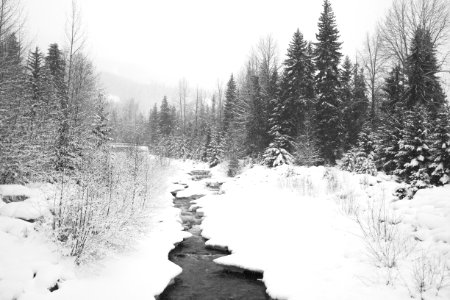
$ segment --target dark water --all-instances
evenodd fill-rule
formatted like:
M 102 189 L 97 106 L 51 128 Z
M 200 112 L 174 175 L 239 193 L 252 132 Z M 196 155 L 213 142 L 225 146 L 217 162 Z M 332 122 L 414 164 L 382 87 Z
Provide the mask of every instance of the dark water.
M 205 240 L 201 235 L 200 225 L 202 220 L 202 214 L 195 210 L 190 211 L 190 201 L 202 197 L 202 194 L 188 198 L 174 198 L 174 205 L 182 210 L 181 216 L 185 230 L 193 234 L 193 236 L 184 240 L 173 250 L 169 254 L 169 259 L 181 267 L 183 271 L 175 280 L 174 284 L 168 286 L 165 290 L 157 299 L 162 300 L 226 300 L 224 299 L 260 300 L 271 299 L 265 292 L 266 288 L 263 282 L 257 279 L 262 278 L 262 274 L 235 269 L 231 270 L 224 267 L 213 262 L 213 260 L 219 257 L 228 255 L 228 251 L 208 248 L 205 245 Z

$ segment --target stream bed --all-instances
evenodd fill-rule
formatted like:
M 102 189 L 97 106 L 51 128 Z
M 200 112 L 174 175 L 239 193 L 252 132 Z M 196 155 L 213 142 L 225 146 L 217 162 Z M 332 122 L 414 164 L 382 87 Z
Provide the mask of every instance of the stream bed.
M 201 225 L 203 215 L 195 209 L 191 209 L 191 201 L 201 198 L 204 195 L 195 195 L 187 198 L 174 198 L 174 203 L 176 207 L 181 209 L 181 217 L 185 231 L 191 232 L 192 236 L 184 240 L 173 249 L 169 254 L 169 259 L 183 269 L 182 273 L 174 279 L 173 284 L 169 285 L 158 298 L 158 300 L 229 300 L 233 299 L 252 300 L 262 300 L 271 299 L 266 293 L 266 288 L 263 282 L 257 279 L 262 278 L 262 274 L 234 268 L 233 270 L 215 263 L 213 260 L 229 254 L 227 250 L 214 249 L 205 246 L 205 240 L 201 235 L 200 223 Z

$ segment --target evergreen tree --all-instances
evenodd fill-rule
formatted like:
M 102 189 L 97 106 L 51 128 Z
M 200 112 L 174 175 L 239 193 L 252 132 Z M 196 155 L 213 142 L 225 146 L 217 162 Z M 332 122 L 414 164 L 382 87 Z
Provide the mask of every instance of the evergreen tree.
M 271 115 L 270 122 L 271 128 L 269 132 L 272 138 L 272 141 L 266 149 L 263 156 L 265 164 L 270 167 L 275 167 L 287 164 L 291 164 L 295 161 L 292 153 L 294 153 L 295 147 L 292 136 L 290 134 L 289 120 L 284 115 L 286 112 L 284 108 L 284 101 L 279 98 L 272 99 L 272 106 L 274 108 Z
M 294 138 L 304 131 L 305 112 L 310 110 L 314 103 L 315 94 L 314 89 L 314 67 L 310 45 L 305 41 L 302 34 L 297 30 L 294 35 L 287 52 L 287 58 L 284 63 L 285 67 L 283 77 L 283 91 L 282 96 L 285 104 L 284 108 L 285 112 L 284 114 L 288 119 L 289 131 Z
M 159 115 L 158 111 L 157 104 L 155 103 L 150 113 L 149 118 L 148 127 L 149 125 L 149 143 L 151 147 L 152 147 L 156 146 L 158 141 L 159 125 Z
M 345 151 L 349 150 L 353 145 L 352 145 L 350 136 L 354 126 L 353 111 L 354 100 L 352 75 L 354 67 L 348 56 L 346 56 L 342 67 L 342 71 L 340 75 L 341 91 L 340 89 L 342 105 L 341 103 L 342 111 L 343 147 Z
M 159 115 L 159 126 L 160 132 L 163 136 L 167 137 L 168 136 L 172 133 L 173 124 L 172 123 L 172 116 L 171 109 L 169 106 L 168 101 L 166 96 L 165 95 L 161 103 Z
M 341 101 L 339 95 L 339 90 L 340 86 L 339 79 L 339 70 L 338 68 L 341 56 L 340 49 L 342 44 L 338 41 L 339 37 L 339 33 L 336 27 L 335 17 L 330 4 L 329 0 L 324 0 L 323 11 L 320 17 L 318 26 L 320 31 L 316 36 L 318 41 L 316 44 L 315 55 L 315 59 L 317 71 L 316 80 L 316 84 L 318 99 L 316 107 L 317 115 L 317 129 L 319 144 L 323 158 L 329 163 L 334 164 L 339 155 L 339 150 L 342 138 L 342 133 L 340 115 L 340 107 Z
M 235 108 L 237 101 L 237 89 L 235 81 L 233 76 L 232 74 L 227 84 L 227 87 L 225 97 L 224 115 L 223 124 L 223 131 L 225 134 L 228 133 L 230 127 L 232 122 L 234 121 L 235 115 Z
M 27 128 L 29 124 L 25 114 L 28 112 L 27 101 L 25 70 L 22 65 L 21 46 L 14 34 L 10 35 L 3 33 L 3 38 L 0 43 L 3 48 L 0 59 L 0 183 L 8 183 L 25 182 L 28 171 L 25 162 L 30 161 L 34 153 L 30 151 Z
M 67 101 L 67 86 L 65 80 L 65 65 L 64 54 L 59 48 L 58 44 L 50 44 L 47 55 L 45 59 L 46 68 L 48 69 L 52 79 L 53 85 L 57 93 L 59 101 L 61 102 L 60 105 L 63 110 L 68 106 Z
M 314 121 L 314 117 L 313 110 L 311 110 L 306 112 L 305 116 L 303 129 L 301 135 L 296 139 L 295 148 L 295 153 L 296 163 L 300 165 L 313 166 L 318 164 L 322 161 L 321 158 L 319 149 L 317 145 L 317 140 L 315 134 Z
M 67 91 L 67 86 L 65 80 L 65 63 L 64 56 L 57 44 L 51 44 L 45 59 L 46 67 L 49 71 L 52 85 L 59 103 L 58 114 L 58 136 L 55 148 L 56 152 L 55 157 L 55 166 L 56 170 L 64 171 L 65 170 L 74 169 L 74 161 L 73 163 L 74 156 L 73 152 L 74 144 L 71 137 L 69 116 L 70 114 L 69 107 L 69 103 Z
M 450 183 L 450 116 L 448 107 L 444 107 L 442 111 L 438 112 L 436 118 L 432 122 L 432 131 L 429 137 L 428 143 L 430 146 L 430 159 L 429 172 L 431 176 L 431 183 L 438 185 Z
M 223 157 L 223 153 L 224 151 L 222 146 L 221 139 L 218 128 L 216 126 L 212 126 L 211 130 L 211 134 L 210 143 L 208 149 L 208 162 L 210 167 L 214 167 L 220 163 Z
M 369 100 L 366 94 L 366 83 L 364 75 L 364 70 L 358 68 L 358 64 L 355 65 L 353 76 L 353 98 L 351 110 L 352 112 L 353 126 L 349 128 L 348 135 L 348 143 L 351 145 L 356 145 L 358 140 L 358 136 L 362 129 L 367 117 L 367 112 L 369 105 Z
M 103 146 L 111 140 L 111 128 L 108 123 L 108 118 L 109 116 L 106 110 L 106 98 L 104 94 L 100 93 L 99 94 L 96 100 L 95 107 L 95 117 L 93 126 L 93 130 L 94 136 L 96 140 L 95 145 L 97 149 Z
M 407 182 L 412 184 L 415 188 L 424 188 L 429 182 L 428 170 L 429 158 L 429 148 L 427 144 L 429 126 L 426 114 L 420 107 L 417 107 L 413 110 L 408 110 L 405 112 L 405 119 L 402 131 L 402 137 L 399 143 L 399 150 L 396 154 L 397 162 L 397 167 L 394 173 Z
M 27 86 L 29 102 L 27 112 L 28 110 L 27 116 L 29 120 L 29 124 L 28 129 L 31 135 L 36 134 L 36 130 L 42 129 L 44 127 L 50 132 L 58 115 L 58 105 L 56 102 L 56 96 L 52 88 L 52 86 L 47 69 L 44 64 L 44 56 L 36 46 L 35 52 L 30 52 L 27 62 Z M 40 132 L 41 135 L 46 133 Z
M 249 100 L 249 119 L 246 124 L 246 143 L 247 151 L 250 156 L 256 156 L 263 151 L 268 144 L 267 141 L 267 122 L 265 110 L 266 110 L 261 93 L 261 88 L 259 82 L 259 78 L 256 76 L 251 76 L 251 82 Z
M 388 76 L 385 80 L 385 84 L 383 90 L 385 94 L 386 98 L 382 105 L 382 110 L 385 112 L 389 111 L 394 106 L 398 104 L 403 102 L 405 98 L 405 89 L 406 91 L 405 82 L 405 78 L 403 73 L 399 65 L 396 65 L 390 72 Z
M 375 151 L 377 167 L 389 174 L 392 174 L 397 169 L 399 164 L 397 154 L 399 150 L 399 144 L 403 137 L 403 130 L 404 108 L 401 102 L 392 107 L 390 111 L 385 113 L 381 117 L 381 121 L 375 137 Z
M 410 54 L 407 60 L 408 86 L 406 101 L 407 105 L 410 109 L 417 104 L 424 105 L 431 111 L 436 112 L 445 102 L 445 97 L 436 74 L 439 70 L 437 62 L 435 47 L 431 39 L 431 35 L 429 31 L 419 27 L 415 32 L 411 45 Z

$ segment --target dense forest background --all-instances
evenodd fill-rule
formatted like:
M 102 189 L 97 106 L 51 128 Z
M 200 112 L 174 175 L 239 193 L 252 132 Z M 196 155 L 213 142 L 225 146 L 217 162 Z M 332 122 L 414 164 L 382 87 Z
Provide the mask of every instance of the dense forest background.
M 7 183 L 41 180 L 56 181 L 63 176 L 78 177 L 95 156 L 108 157 L 111 141 L 149 146 L 150 151 L 161 156 L 206 161 L 212 167 L 225 160 L 230 163 L 230 175 L 237 173 L 240 158 L 272 167 L 285 164 L 316 165 L 338 165 L 347 170 L 372 173 L 382 170 L 418 188 L 433 184 L 444 184 L 449 181 L 450 163 L 448 102 L 440 80 L 448 50 L 445 46 L 449 36 L 449 4 L 443 0 L 396 0 L 372 35 L 368 35 L 360 54 L 354 59 L 342 55 L 339 31 L 330 1 L 324 0 L 315 41 L 306 41 L 300 29 L 295 30 L 284 60 L 280 61 L 274 37 L 263 38 L 250 55 L 247 63 L 239 74 L 231 75 L 225 87 L 219 84 L 215 93 L 207 93 L 199 88 L 190 89 L 186 79 L 180 80 L 177 99 L 164 98 L 146 114 L 141 113 L 137 104 L 132 100 L 120 105 L 108 101 L 102 90 L 92 63 L 85 53 L 80 14 L 75 2 L 69 20 L 67 45 L 52 44 L 45 50 L 28 47 L 21 34 L 22 22 L 16 0 L 2 0 L 0 18 L 0 149 L 1 155 L 0 182 Z
M 442 87 L 441 77 L 448 51 L 445 45 L 449 35 L 449 5 L 445 1 L 404 0 L 395 2 L 372 35 L 368 35 L 360 54 L 353 60 L 341 53 L 341 41 L 330 1 L 324 1 L 315 42 L 305 40 L 300 30 L 295 31 L 286 53 L 286 59 L 280 64 L 275 40 L 270 36 L 262 39 L 252 52 L 241 73 L 231 76 L 224 89 L 219 83 L 217 90 L 208 98 L 202 90 L 189 90 L 186 79 L 179 82 L 179 98 L 171 101 L 165 98 L 144 117 L 132 100 L 121 110 L 113 109 L 110 120 L 114 140 L 130 143 L 147 144 L 156 153 L 172 157 L 202 160 L 213 166 L 224 160 L 230 161 L 232 166 L 237 166 L 236 159 L 251 158 L 254 162 L 263 163 L 271 167 L 284 164 L 316 165 L 320 164 L 333 165 L 339 160 L 342 168 L 353 171 L 374 173 L 380 170 L 392 174 L 418 188 L 433 184 L 444 184 L 449 181 L 450 163 L 448 101 Z M 186 102 L 189 92 L 194 101 Z

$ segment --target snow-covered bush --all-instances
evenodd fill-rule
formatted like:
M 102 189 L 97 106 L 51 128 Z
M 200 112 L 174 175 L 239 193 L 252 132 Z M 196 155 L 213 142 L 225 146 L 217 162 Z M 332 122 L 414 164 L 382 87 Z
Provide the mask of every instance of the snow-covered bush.
M 327 187 L 327 192 L 328 194 L 332 194 L 338 191 L 342 188 L 342 184 L 339 179 L 339 175 L 337 171 L 333 168 L 327 168 L 324 174 L 324 178 L 326 179 Z
M 233 156 L 228 163 L 228 168 L 227 175 L 230 177 L 235 177 L 238 173 L 240 169 L 239 160 L 236 158 L 238 157 Z
M 441 289 L 450 286 L 450 266 L 442 255 L 431 255 L 428 253 L 422 252 L 420 256 L 415 259 L 412 270 L 412 279 L 414 291 L 419 295 L 420 299 L 424 299 L 424 294 L 431 292 L 437 297 Z
M 432 184 L 439 185 L 450 183 L 450 117 L 448 107 L 438 114 L 432 125 L 432 131 L 429 137 L 428 143 L 430 146 L 430 159 L 431 163 L 429 166 L 429 170 Z
M 138 232 L 142 225 L 143 218 L 147 212 L 146 206 L 150 191 L 155 186 L 151 186 L 154 172 L 161 168 L 158 160 L 149 158 L 148 153 L 140 151 L 136 148 L 132 148 L 128 153 L 122 152 L 115 152 L 111 153 L 100 151 L 92 155 L 92 159 L 86 159 L 76 179 L 70 179 L 63 174 L 58 184 L 58 191 L 55 197 L 53 210 L 54 218 L 52 226 L 56 240 L 62 245 L 66 255 L 75 256 L 78 263 L 96 256 L 102 256 L 104 251 L 124 247 L 129 239 Z
M 339 168 L 346 171 L 353 172 L 360 174 L 367 174 L 375 176 L 377 173 L 376 165 L 371 155 L 368 155 L 364 152 L 355 149 L 348 152 L 343 156 L 339 165 Z
M 349 216 L 353 217 L 357 217 L 359 212 L 359 205 L 357 201 L 358 199 L 356 192 L 352 189 L 349 189 L 336 195 L 336 201 L 338 204 L 343 213 Z
M 408 257 L 414 249 L 415 244 L 411 237 L 403 233 L 400 228 L 401 219 L 391 211 L 385 201 L 383 192 L 383 198 L 367 205 L 367 210 L 357 215 L 357 222 L 361 230 L 363 240 L 366 246 L 368 255 L 373 259 L 377 267 L 385 268 L 386 273 L 386 284 L 392 284 L 394 272 L 398 266 L 399 261 Z
M 275 167 L 283 165 L 288 165 L 293 164 L 294 158 L 292 154 L 287 150 L 290 146 L 289 145 L 293 143 L 288 136 L 277 133 L 273 141 L 265 151 L 263 156 L 265 165 L 269 167 Z

